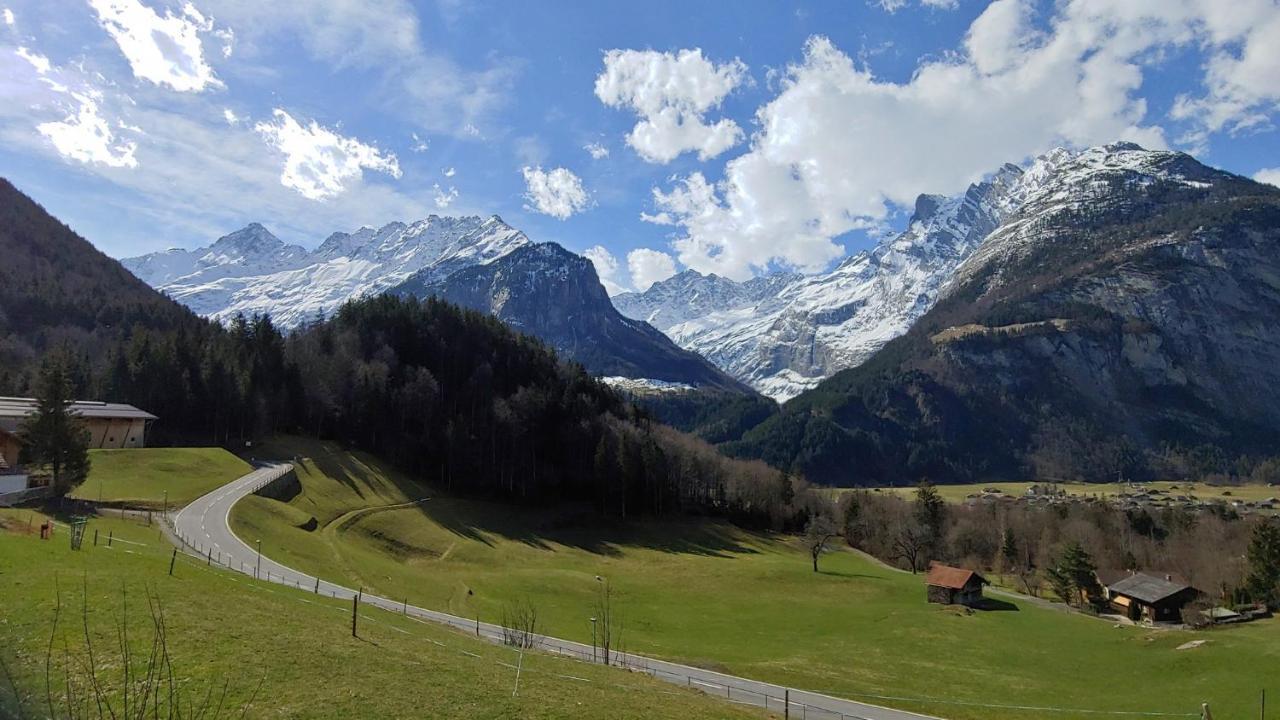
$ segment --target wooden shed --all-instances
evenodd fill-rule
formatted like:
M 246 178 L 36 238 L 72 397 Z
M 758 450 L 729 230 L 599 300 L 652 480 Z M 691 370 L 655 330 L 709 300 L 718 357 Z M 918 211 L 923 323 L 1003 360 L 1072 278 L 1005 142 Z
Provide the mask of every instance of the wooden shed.
M 928 603 L 957 604 L 972 607 L 982 604 L 983 599 L 983 586 L 990 583 L 975 571 L 950 566 L 935 562 L 931 564 L 925 578 Z

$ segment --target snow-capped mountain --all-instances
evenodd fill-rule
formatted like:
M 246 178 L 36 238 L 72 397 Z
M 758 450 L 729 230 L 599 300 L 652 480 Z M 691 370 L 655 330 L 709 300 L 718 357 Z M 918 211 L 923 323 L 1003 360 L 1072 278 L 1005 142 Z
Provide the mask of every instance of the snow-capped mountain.
M 859 364 L 886 342 L 906 331 L 914 320 L 927 311 L 954 270 L 1016 204 L 1013 200 L 1023 171 L 1008 164 L 987 181 L 973 185 L 964 195 L 954 198 L 920 195 L 907 230 L 869 251 L 853 255 L 830 272 L 817 275 L 776 274 L 739 283 L 689 270 L 655 285 L 643 293 L 623 294 L 612 299 L 619 310 L 630 317 L 646 320 L 668 334 L 680 345 L 700 353 L 734 376 L 777 400 L 787 400 L 841 369 Z
M 1184 173 L 1183 183 L 1199 183 L 1195 160 L 1169 162 L 1169 153 L 1150 152 L 1127 142 L 1078 151 L 1058 148 L 1022 167 L 1007 164 L 957 197 L 920 195 L 907 229 L 869 251 L 853 255 L 830 272 L 807 276 L 780 274 L 739 282 L 687 270 L 642 292 L 618 295 L 612 299 L 622 314 L 652 323 L 683 347 L 700 353 L 730 374 L 777 400 L 785 401 L 840 370 L 860 364 L 891 339 L 902 334 L 936 302 L 963 264 L 966 272 L 977 272 L 990 263 L 1003 263 L 1018 249 L 1021 230 L 1043 221 L 1042 213 L 1075 208 L 1117 196 L 1115 183 L 1150 183 Z M 1037 208 L 1033 216 L 1018 212 L 1025 206 Z
M 288 328 L 335 309 L 345 300 L 390 289 L 415 274 L 438 280 L 464 267 L 491 262 L 530 242 L 526 236 L 503 222 L 498 216 L 449 218 L 434 215 L 411 224 L 394 222 L 377 229 L 365 227 L 351 233 L 335 232 L 313 251 L 285 244 L 256 222 L 207 246 L 193 251 L 173 250 L 122 260 L 123 264 L 140 278 L 204 316 L 219 319 L 257 312 L 270 313 L 277 323 Z

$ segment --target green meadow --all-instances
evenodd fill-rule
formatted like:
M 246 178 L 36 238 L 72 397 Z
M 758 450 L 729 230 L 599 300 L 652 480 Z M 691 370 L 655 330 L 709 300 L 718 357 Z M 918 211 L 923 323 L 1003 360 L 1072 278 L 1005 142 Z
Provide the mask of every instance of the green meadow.
M 180 556 L 170 577 L 171 546 L 152 528 L 119 519 L 91 519 L 84 549 L 72 552 L 65 529 L 58 529 L 53 540 L 43 541 L 27 527 L 38 528 L 45 517 L 26 510 L 0 510 L 0 661 L 13 676 L 12 686 L 0 671 L 0 717 L 47 717 L 45 653 L 54 638 L 54 705 L 60 705 L 64 639 L 77 663 L 85 660 L 83 636 L 87 627 L 115 713 L 122 716 L 116 624 L 127 617 L 136 668 L 142 669 L 150 643 L 152 618 L 147 597 L 162 609 L 169 649 L 186 713 L 211 689 L 215 702 L 227 690 L 222 717 L 243 717 L 370 718 L 601 718 L 761 718 L 764 714 L 637 674 L 538 653 L 526 653 L 521 661 L 515 650 L 366 606 L 361 609 L 359 639 L 350 635 L 351 604 L 263 583 Z M 63 611 L 55 633 L 53 618 L 59 600 Z M 93 530 L 99 531 L 99 546 L 92 545 Z M 109 532 L 115 540 L 109 549 L 104 542 Z M 14 690 L 24 699 L 19 710 Z
M 73 492 L 72 497 L 88 500 L 125 504 L 136 507 L 162 509 L 166 499 L 170 508 L 180 507 L 216 488 L 251 471 L 252 467 L 245 461 L 220 448 L 144 448 L 116 450 L 90 450 L 91 469 L 87 480 Z
M 287 503 L 250 496 L 233 511 L 233 529 L 250 543 L 261 538 L 264 554 L 326 579 L 460 615 L 498 622 L 505 604 L 525 600 L 537 608 L 544 632 L 590 643 L 590 618 L 602 578 L 613 587 L 627 650 L 801 688 L 964 720 L 1099 717 L 1088 710 L 1194 714 L 1208 701 L 1219 718 L 1256 717 L 1260 689 L 1280 698 L 1280 624 L 1273 620 L 1201 633 L 1115 626 L 1095 618 L 1021 601 L 1003 602 L 1000 610 L 969 612 L 925 604 L 922 578 L 886 568 L 850 550 L 824 555 L 817 575 L 792 537 L 747 532 L 722 522 L 701 520 L 605 521 L 584 510 L 531 508 L 445 497 L 414 483 L 370 457 L 313 441 L 281 440 L 274 449 L 278 457 L 303 456 L 297 467 L 303 491 Z M 1206 641 L 1195 648 L 1177 649 L 1191 640 Z

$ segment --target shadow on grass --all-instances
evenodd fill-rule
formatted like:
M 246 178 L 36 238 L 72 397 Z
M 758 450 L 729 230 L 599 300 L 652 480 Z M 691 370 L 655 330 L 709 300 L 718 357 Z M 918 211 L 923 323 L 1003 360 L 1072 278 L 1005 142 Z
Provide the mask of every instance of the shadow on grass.
M 880 580 L 880 581 L 887 580 L 886 576 L 851 572 L 836 570 L 819 569 L 818 574 L 834 577 L 853 579 Z
M 1018 606 L 1010 602 L 989 597 L 984 597 L 981 601 L 974 606 L 974 609 L 981 611 L 1008 611 L 1019 612 Z
M 640 548 L 675 554 L 687 554 L 724 558 L 760 552 L 740 540 L 741 531 L 723 522 L 692 519 L 648 519 L 632 522 L 599 516 L 586 504 L 540 507 L 533 509 L 498 502 L 449 498 L 439 498 L 416 507 L 429 519 L 458 536 L 493 546 L 490 535 L 544 550 L 554 550 L 557 545 L 605 556 L 620 556 L 626 548 Z

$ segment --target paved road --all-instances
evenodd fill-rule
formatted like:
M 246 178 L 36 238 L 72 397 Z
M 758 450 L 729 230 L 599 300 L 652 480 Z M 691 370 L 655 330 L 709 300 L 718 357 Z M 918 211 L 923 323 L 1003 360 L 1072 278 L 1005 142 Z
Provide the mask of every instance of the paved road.
M 357 594 L 356 590 L 321 580 L 271 560 L 238 538 L 229 528 L 229 513 L 236 502 L 292 470 L 288 463 L 262 464 L 258 469 L 200 498 L 172 516 L 173 531 L 192 553 L 212 560 L 232 569 L 266 580 L 348 600 Z M 631 654 L 614 653 L 613 662 L 670 682 L 700 689 L 734 702 L 782 712 L 789 689 L 780 686 Z M 799 690 L 793 688 L 789 690 L 791 717 L 820 720 L 920 720 L 926 716 Z M 447 625 L 500 642 L 502 637 L 502 627 L 465 618 L 426 609 L 366 593 L 361 595 L 361 602 L 393 612 Z M 540 647 L 549 652 L 570 655 L 588 661 L 593 660 L 593 648 L 589 645 L 548 637 L 540 637 Z

